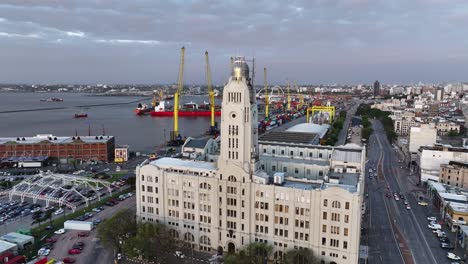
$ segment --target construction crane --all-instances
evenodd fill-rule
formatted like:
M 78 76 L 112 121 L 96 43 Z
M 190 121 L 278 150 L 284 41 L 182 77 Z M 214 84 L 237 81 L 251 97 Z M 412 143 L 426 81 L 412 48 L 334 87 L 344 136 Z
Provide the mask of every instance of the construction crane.
M 207 84 L 209 95 L 210 108 L 211 116 L 210 130 L 209 131 L 210 135 L 214 135 L 218 133 L 218 129 L 215 120 L 215 99 L 213 87 L 212 88 L 211 72 L 210 68 L 208 51 L 206 51 L 205 54 L 206 70 L 206 74 Z
M 299 95 L 299 105 L 298 110 L 302 109 L 302 108 L 304 105 L 304 97 L 302 93 L 297 85 L 297 83 L 298 82 L 294 81 L 296 89 Z
M 269 115 L 269 97 L 268 92 L 267 75 L 267 69 L 265 66 L 264 71 L 264 84 L 265 102 L 265 118 L 268 119 Z
M 290 83 L 288 79 L 287 84 L 287 110 L 291 110 L 291 103 L 290 88 Z
M 174 104 L 173 109 L 174 107 L 173 114 L 174 112 L 173 119 L 173 131 L 171 131 L 171 138 L 172 144 L 176 145 L 180 145 L 182 140 L 182 139 L 179 133 L 178 121 L 179 113 L 179 99 L 181 92 L 182 94 L 183 87 L 184 65 L 185 47 L 181 47 L 181 54 L 179 68 L 178 80 L 178 84 L 176 92 L 174 94 Z

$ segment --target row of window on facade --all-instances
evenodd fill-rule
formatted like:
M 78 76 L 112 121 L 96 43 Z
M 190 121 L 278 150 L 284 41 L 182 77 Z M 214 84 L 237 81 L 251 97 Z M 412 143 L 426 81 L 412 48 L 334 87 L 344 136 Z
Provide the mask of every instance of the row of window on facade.
M 341 202 L 337 201 L 332 201 L 332 208 L 335 208 L 340 209 L 341 207 Z M 348 210 L 350 209 L 350 202 L 345 202 L 345 209 Z M 326 207 L 328 206 L 328 199 L 324 199 L 323 202 L 323 206 Z
M 228 128 L 228 134 L 231 135 L 238 135 L 239 129 L 238 125 L 229 125 Z
M 326 156 L 322 154 L 324 153 L 319 152 L 317 156 L 314 157 L 313 152 L 309 152 L 308 156 L 311 158 L 326 158 Z M 304 153 L 303 151 L 299 151 L 297 152 L 299 156 L 300 157 L 304 157 Z M 280 151 L 280 155 L 286 155 L 284 149 L 281 149 Z M 290 156 L 294 156 L 295 154 L 295 153 L 292 149 L 289 153 Z M 271 149 L 271 153 L 268 154 L 276 154 L 276 149 Z M 267 148 L 263 148 L 263 153 L 267 154 Z M 331 158 L 331 154 L 328 154 L 328 158 Z
M 311 174 L 311 169 L 305 169 L 306 176 Z M 272 170 L 274 173 L 277 169 L 277 167 L 276 165 L 272 165 Z M 294 168 L 294 172 L 295 174 L 299 174 L 299 168 Z M 324 176 L 323 175 L 323 171 L 321 170 L 319 170 L 318 175 L 320 177 Z M 288 169 L 285 165 L 283 168 L 283 172 L 286 173 L 288 172 Z M 261 167 L 262 170 L 265 170 L 265 165 L 262 164 Z

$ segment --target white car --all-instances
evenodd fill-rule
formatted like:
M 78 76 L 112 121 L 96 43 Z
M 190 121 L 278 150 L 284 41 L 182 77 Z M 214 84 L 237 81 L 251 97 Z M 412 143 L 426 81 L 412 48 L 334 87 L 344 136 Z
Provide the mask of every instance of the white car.
M 61 228 L 63 229 L 60 229 L 54 232 L 56 234 L 64 234 L 65 233 L 65 229 Z
M 461 260 L 461 258 L 453 253 L 449 252 L 447 254 L 447 258 L 448 258 L 452 260 Z
M 182 259 L 186 257 L 185 256 L 182 252 L 178 251 L 176 251 L 174 255 L 177 257 Z
M 441 225 L 439 224 L 429 224 L 428 227 L 430 229 L 436 230 L 437 229 L 441 229 Z
M 430 221 L 436 221 L 437 220 L 436 217 L 427 217 L 427 220 Z
M 59 215 L 64 213 L 64 210 L 60 208 L 61 209 L 59 209 L 53 213 L 56 215 Z
M 122 258 L 122 257 L 121 253 L 118 253 L 117 256 L 117 260 L 121 260 Z
M 410 210 L 411 208 L 411 206 L 410 205 L 406 205 L 406 209 Z

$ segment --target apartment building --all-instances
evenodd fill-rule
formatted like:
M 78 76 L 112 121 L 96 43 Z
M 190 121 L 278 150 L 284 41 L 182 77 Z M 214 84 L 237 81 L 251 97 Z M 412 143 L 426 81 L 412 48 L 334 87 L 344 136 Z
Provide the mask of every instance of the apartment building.
M 137 167 L 137 216 L 141 221 L 162 223 L 168 226 L 172 235 L 178 239 L 183 240 L 195 250 L 210 252 L 235 252 L 252 242 L 268 243 L 274 247 L 274 258 L 281 259 L 288 250 L 300 248 L 309 248 L 326 263 L 358 263 L 361 219 L 364 185 L 365 149 L 353 146 L 307 149 L 310 145 L 299 143 L 282 146 L 280 142 L 264 141 L 260 143 L 257 138 L 257 109 L 254 91 L 249 82 L 248 66 L 243 58 L 236 58 L 231 76 L 223 94 L 221 124 L 221 150 L 217 162 L 211 162 L 166 158 L 146 162 Z M 307 172 L 309 165 L 318 167 Z M 272 156 L 273 150 L 278 151 L 278 156 Z M 284 154 L 280 154 L 283 147 Z
M 468 190 L 468 163 L 459 162 L 451 161 L 447 164 L 442 164 L 440 167 L 440 182 L 451 186 L 463 188 Z

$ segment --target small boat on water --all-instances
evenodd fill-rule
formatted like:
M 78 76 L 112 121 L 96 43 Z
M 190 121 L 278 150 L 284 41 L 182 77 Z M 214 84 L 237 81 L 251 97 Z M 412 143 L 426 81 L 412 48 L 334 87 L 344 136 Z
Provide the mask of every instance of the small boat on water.
M 139 103 L 137 107 L 134 109 L 134 113 L 137 115 L 142 115 L 149 114 L 152 110 L 152 108 L 150 107 L 147 106 L 149 105 Z
M 40 99 L 41 102 L 61 102 L 65 101 L 61 98 L 57 98 L 53 97 L 52 98 L 44 99 Z
M 75 113 L 74 117 L 77 118 L 87 118 L 88 116 L 88 114 L 82 111 L 79 113 Z

